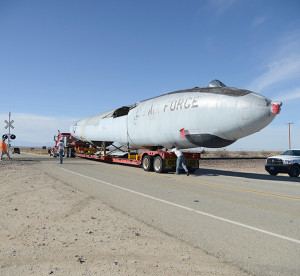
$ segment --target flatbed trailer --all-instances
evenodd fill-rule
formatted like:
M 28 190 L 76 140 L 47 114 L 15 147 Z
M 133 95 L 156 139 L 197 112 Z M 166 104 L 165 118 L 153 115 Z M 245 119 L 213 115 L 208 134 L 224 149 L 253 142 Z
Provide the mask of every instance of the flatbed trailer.
M 75 140 L 70 133 L 64 133 L 58 132 L 58 136 L 54 136 L 55 146 L 49 149 L 50 156 L 57 157 L 58 155 L 58 150 L 57 145 L 63 138 L 65 145 L 65 150 L 64 157 L 77 157 L 106 162 L 110 163 L 127 164 L 125 165 L 141 166 L 146 171 L 154 171 L 157 173 L 161 173 L 167 170 L 176 169 L 176 163 L 177 159 L 176 154 L 160 150 L 156 151 L 146 150 L 139 153 L 132 154 L 129 152 L 123 152 L 116 155 L 116 150 L 122 150 L 116 146 L 114 150 L 108 150 L 104 141 L 101 147 L 97 147 L 87 142 Z M 202 154 L 198 153 L 183 152 L 186 164 L 190 172 L 192 172 L 199 168 L 199 160 Z
M 176 154 L 162 151 L 144 151 L 140 154 L 130 154 L 128 153 L 126 157 L 118 157 L 107 155 L 102 155 L 96 154 L 92 152 L 79 150 L 77 148 L 76 154 L 74 154 L 78 157 L 96 160 L 102 161 L 110 163 L 115 163 L 131 165 L 138 166 L 142 166 L 145 171 L 154 171 L 157 173 L 161 173 L 169 169 L 176 169 L 176 161 L 177 159 Z M 200 167 L 199 166 L 200 153 L 195 153 L 183 152 L 185 159 L 186 165 L 191 173 Z

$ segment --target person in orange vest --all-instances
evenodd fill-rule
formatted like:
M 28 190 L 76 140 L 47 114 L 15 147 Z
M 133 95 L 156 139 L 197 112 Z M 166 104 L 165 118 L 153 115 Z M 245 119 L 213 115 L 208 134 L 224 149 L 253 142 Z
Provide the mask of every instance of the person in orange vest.
M 6 154 L 8 156 L 9 160 L 11 160 L 8 149 L 7 148 L 5 141 L 7 139 L 4 137 L 3 136 L 0 148 L 1 152 L 1 160 L 3 159 L 3 155 Z

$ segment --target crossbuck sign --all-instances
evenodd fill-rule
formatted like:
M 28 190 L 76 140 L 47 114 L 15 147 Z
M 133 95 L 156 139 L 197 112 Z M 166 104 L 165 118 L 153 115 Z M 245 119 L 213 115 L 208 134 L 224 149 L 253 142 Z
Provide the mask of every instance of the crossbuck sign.
M 14 126 L 11 124 L 15 121 L 13 120 L 9 121 L 5 120 L 4 122 L 8 125 L 5 126 L 5 129 L 10 128 L 14 129 Z

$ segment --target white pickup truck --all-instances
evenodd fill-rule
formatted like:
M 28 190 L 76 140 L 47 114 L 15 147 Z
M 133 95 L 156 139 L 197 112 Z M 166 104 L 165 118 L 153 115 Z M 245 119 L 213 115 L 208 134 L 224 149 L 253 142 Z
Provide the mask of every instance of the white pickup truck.
M 300 173 L 300 149 L 294 149 L 292 150 L 288 150 L 281 154 L 281 155 L 269 157 L 267 158 L 267 162 L 265 166 L 266 171 L 271 175 L 276 175 L 279 173 L 288 173 L 290 177 L 298 177 Z

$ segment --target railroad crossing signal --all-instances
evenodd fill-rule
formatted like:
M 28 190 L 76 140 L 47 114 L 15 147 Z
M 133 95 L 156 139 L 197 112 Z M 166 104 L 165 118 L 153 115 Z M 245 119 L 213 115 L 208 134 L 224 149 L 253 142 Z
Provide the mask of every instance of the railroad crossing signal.
M 14 129 L 14 126 L 11 124 L 15 121 L 13 120 L 9 121 L 5 120 L 4 122 L 8 125 L 5 126 L 5 129 L 10 128 Z
M 13 140 L 16 139 L 16 135 L 12 134 L 4 134 L 3 133 L 2 138 L 8 139 L 9 138 Z
M 8 148 L 12 147 L 11 146 L 10 141 L 12 138 L 12 140 L 16 138 L 17 137 L 13 134 L 11 134 L 11 129 L 14 129 L 14 126 L 12 125 L 14 121 L 15 120 L 11 120 L 11 112 L 9 112 L 9 120 L 4 120 L 4 121 L 6 124 L 5 129 L 8 129 L 9 134 L 4 134 L 2 137 L 6 139 L 8 138 Z

